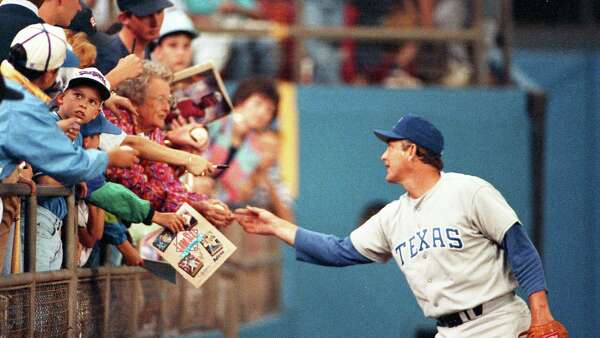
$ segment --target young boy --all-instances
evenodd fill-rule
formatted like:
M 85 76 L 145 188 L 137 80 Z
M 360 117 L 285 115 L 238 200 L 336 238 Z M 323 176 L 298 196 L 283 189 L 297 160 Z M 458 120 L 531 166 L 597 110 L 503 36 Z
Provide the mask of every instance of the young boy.
M 173 72 L 180 71 L 192 65 L 193 52 L 191 44 L 193 40 L 197 35 L 193 22 L 184 12 L 177 10 L 169 10 L 165 12 L 165 19 L 161 28 L 160 35 L 152 54 L 152 59 L 157 61 L 166 66 Z
M 103 77 L 97 77 L 96 73 L 101 74 L 94 69 L 87 68 L 79 71 L 69 82 L 66 89 L 56 97 L 56 102 L 61 109 L 50 113 L 57 120 L 57 124 L 62 128 L 73 142 L 73 147 L 78 148 L 82 146 L 82 139 L 78 132 L 78 124 L 88 123 L 98 115 L 102 102 L 110 96 L 110 88 Z M 63 255 L 60 232 L 62 225 L 62 221 L 67 214 L 66 200 L 62 197 L 39 197 L 37 213 L 37 247 L 36 271 L 50 271 L 60 269 Z M 38 184 L 61 186 L 55 179 L 37 172 L 34 178 Z
M 120 134 L 121 130 L 108 122 L 100 112 L 103 101 L 110 97 L 110 84 L 96 68 L 88 68 L 78 71 L 74 77 L 70 79 L 64 92 L 56 96 L 56 102 L 59 108 L 54 114 L 56 118 L 65 121 L 71 121 L 75 119 L 82 125 L 80 134 L 76 125 L 71 122 L 61 125 L 66 134 L 73 140 L 75 146 L 84 146 L 88 149 L 97 149 L 100 133 Z M 121 185 L 106 181 L 103 174 L 82 185 L 86 201 L 111 213 L 126 223 L 143 222 L 147 224 L 158 223 L 174 232 L 183 230 L 184 221 L 182 217 L 173 213 L 155 213 L 150 206 L 149 202 L 141 199 L 128 189 Z M 39 203 L 45 208 L 53 213 L 58 219 L 62 219 L 66 214 L 66 206 L 64 198 L 48 198 Z M 55 250 L 48 269 L 59 269 L 62 258 L 62 250 L 58 236 L 59 243 L 53 240 Z M 132 249 L 131 244 L 124 243 L 126 229 L 114 230 L 120 235 L 116 237 L 123 239 L 118 243 L 113 243 L 118 246 L 123 244 L 125 249 Z M 39 179 L 40 183 L 58 184 L 47 176 Z M 47 262 L 44 258 L 39 265 L 43 269 Z M 131 260 L 140 263 L 141 259 Z M 42 209 L 42 215 L 48 214 Z

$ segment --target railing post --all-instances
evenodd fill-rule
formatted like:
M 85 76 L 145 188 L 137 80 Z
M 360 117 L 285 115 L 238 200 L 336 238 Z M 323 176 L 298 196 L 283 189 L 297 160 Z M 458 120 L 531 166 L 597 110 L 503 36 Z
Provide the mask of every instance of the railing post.
M 240 287 L 239 282 L 239 275 L 233 266 L 232 266 L 226 264 L 221 267 L 223 279 L 222 280 L 225 292 L 225 302 L 223 310 L 223 313 L 219 313 L 218 321 L 218 325 L 221 329 L 224 338 L 237 338 L 239 334 L 240 319 L 241 319 L 239 299 L 238 295 Z
M 110 294 L 111 282 L 111 274 L 110 269 L 108 269 L 105 279 L 106 282 L 105 285 L 103 303 L 103 318 L 102 333 L 102 337 L 112 337 L 112 334 L 109 334 L 110 303 L 110 299 L 111 293 Z
M 135 273 L 133 277 L 130 281 L 133 287 L 132 292 L 133 301 L 132 302 L 132 317 L 130 323 L 130 328 L 132 333 L 134 337 L 137 337 L 138 320 L 140 307 L 139 301 L 142 295 L 143 297 L 143 290 L 141 282 L 140 273 Z
M 65 224 L 64 223 L 63 230 L 66 234 L 64 262 L 66 268 L 70 273 L 68 292 L 69 297 L 68 302 L 68 337 L 77 337 L 77 293 L 78 283 L 77 270 L 78 262 L 76 262 L 77 229 L 76 222 L 77 213 L 74 194 L 73 193 L 66 198 L 68 211 Z
M 34 195 L 30 195 L 27 199 L 27 224 L 26 228 L 24 248 L 25 248 L 24 264 L 23 271 L 26 272 L 36 272 L 36 249 L 37 227 L 37 197 Z
M 34 277 L 30 287 L 28 322 L 28 333 L 29 337 L 33 337 L 35 328 L 35 316 L 36 302 L 35 298 L 36 292 L 36 249 L 37 227 L 37 199 L 36 195 L 32 194 L 28 197 L 27 206 L 27 224 L 25 236 L 25 243 L 24 272 L 28 272 L 33 273 Z

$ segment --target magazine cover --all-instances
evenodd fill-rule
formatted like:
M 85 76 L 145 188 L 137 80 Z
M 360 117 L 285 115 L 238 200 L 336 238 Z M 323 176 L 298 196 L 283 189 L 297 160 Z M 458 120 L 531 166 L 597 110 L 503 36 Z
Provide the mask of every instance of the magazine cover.
M 173 119 L 181 116 L 188 120 L 192 118 L 198 123 L 206 125 L 229 114 L 232 109 L 232 103 L 221 78 L 218 72 L 214 67 L 212 63 L 208 63 L 200 65 L 193 66 L 180 71 L 174 74 L 174 79 L 171 83 L 174 106 L 166 121 L 169 125 Z
M 186 203 L 181 206 L 177 213 L 186 217 L 186 230 L 175 234 L 165 229 L 156 236 L 152 242 L 152 247 L 184 277 L 197 288 L 201 286 L 237 249 L 227 238 L 194 209 Z

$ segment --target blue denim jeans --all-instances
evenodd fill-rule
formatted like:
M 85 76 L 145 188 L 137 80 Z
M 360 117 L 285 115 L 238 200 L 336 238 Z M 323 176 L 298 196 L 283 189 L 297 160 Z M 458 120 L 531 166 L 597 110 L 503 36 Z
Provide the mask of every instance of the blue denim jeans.
M 63 251 L 61 237 L 62 220 L 55 216 L 52 212 L 45 208 L 38 206 L 37 213 L 37 230 L 36 253 L 36 271 L 40 272 L 49 271 L 60 270 L 63 258 Z

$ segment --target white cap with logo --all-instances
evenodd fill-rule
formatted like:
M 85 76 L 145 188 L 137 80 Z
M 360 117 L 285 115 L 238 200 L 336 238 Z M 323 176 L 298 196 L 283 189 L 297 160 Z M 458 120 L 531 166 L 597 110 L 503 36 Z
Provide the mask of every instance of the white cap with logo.
M 110 88 L 110 83 L 98 69 L 93 67 L 82 69 L 76 71 L 74 76 L 70 78 L 65 89 L 65 90 L 73 88 L 82 85 L 87 85 L 91 86 L 95 88 L 99 91 L 100 97 L 102 101 L 106 101 L 111 95 Z

